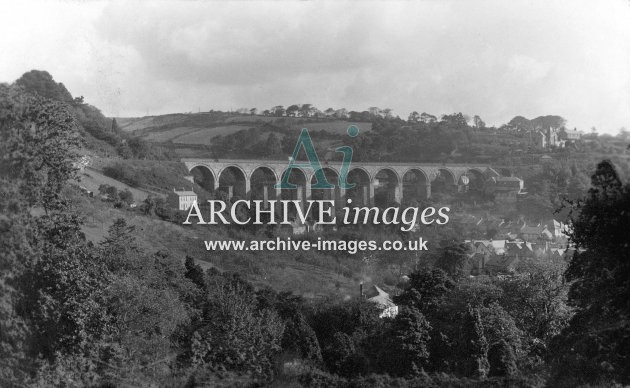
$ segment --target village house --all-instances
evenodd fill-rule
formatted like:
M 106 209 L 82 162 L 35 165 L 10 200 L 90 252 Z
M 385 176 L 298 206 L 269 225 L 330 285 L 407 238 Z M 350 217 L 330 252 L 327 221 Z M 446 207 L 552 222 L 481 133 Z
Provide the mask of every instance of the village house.
M 518 195 L 523 193 L 524 184 L 523 180 L 517 177 L 507 177 L 501 176 L 499 177 L 493 177 L 488 180 L 487 186 L 487 190 L 494 194 L 495 201 L 506 203 L 516 203 Z
M 545 229 L 545 227 L 539 225 L 537 226 L 529 226 L 525 224 L 520 228 L 519 234 L 520 238 L 526 241 L 536 241 L 543 237 L 543 232 Z
M 197 200 L 197 195 L 192 189 L 189 191 L 183 189 L 180 191 L 173 189 L 173 191 L 177 197 L 178 201 L 178 210 L 188 210 Z
M 562 148 L 565 144 L 565 140 L 561 140 L 561 128 L 550 127 L 545 129 L 538 128 L 531 136 L 531 141 L 534 147 L 542 149 L 557 148 Z
M 562 135 L 562 138 L 568 143 L 574 143 L 581 140 L 582 136 L 582 132 L 576 130 L 578 129 L 575 128 L 571 131 L 567 130 L 566 129 Z

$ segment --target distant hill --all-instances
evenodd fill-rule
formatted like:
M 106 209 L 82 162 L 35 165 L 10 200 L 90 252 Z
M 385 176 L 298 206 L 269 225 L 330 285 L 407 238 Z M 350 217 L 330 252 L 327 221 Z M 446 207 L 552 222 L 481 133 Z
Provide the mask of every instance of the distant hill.
M 161 144 L 170 148 L 180 157 L 208 157 L 219 154 L 224 157 L 251 157 L 268 156 L 282 152 L 282 158 L 286 157 L 284 150 L 295 144 L 297 134 L 303 128 L 307 128 L 318 148 L 325 149 L 336 142 L 334 138 L 347 137 L 347 128 L 351 125 L 356 125 L 362 134 L 372 131 L 372 122 L 358 122 L 327 118 L 274 117 L 259 115 L 248 115 L 225 112 L 199 112 L 201 113 L 173 114 L 135 118 L 116 117 L 116 120 L 121 130 L 148 143 Z M 266 150 L 269 136 L 274 133 L 278 142 L 286 147 L 274 150 Z
M 203 112 L 205 113 L 173 114 L 135 118 L 129 118 L 117 117 L 116 119 L 121 130 L 142 138 L 148 141 L 157 142 L 171 142 L 185 144 L 211 144 L 211 138 L 227 135 L 252 128 L 267 130 L 274 128 L 280 130 L 308 128 L 310 132 L 326 131 L 336 134 L 344 134 L 350 124 L 358 125 L 360 131 L 370 131 L 372 126 L 371 122 L 351 122 L 333 119 L 310 119 L 291 117 L 273 117 L 257 115 L 247 115 L 219 112 Z

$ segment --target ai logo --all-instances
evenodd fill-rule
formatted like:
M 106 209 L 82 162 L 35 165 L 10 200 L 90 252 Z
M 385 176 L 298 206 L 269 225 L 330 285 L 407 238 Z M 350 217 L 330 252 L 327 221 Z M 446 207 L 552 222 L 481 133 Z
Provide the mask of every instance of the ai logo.
M 317 154 L 307 129 L 303 127 L 286 171 L 280 183 L 276 184 L 275 188 L 286 189 L 295 189 L 298 187 L 288 181 L 291 172 L 293 168 L 308 168 L 313 170 L 317 183 L 311 187 L 314 189 L 333 189 L 335 186 L 328 182 L 326 178 Z M 349 171 L 352 158 L 352 148 L 349 146 L 340 146 L 334 150 L 343 154 L 342 166 L 339 173 L 338 186 L 343 189 L 349 189 L 355 186 L 347 182 L 347 176 Z M 356 137 L 359 133 L 358 127 L 354 125 L 350 125 L 347 130 L 349 137 Z M 302 163 L 296 161 L 301 147 L 304 148 L 308 161 Z

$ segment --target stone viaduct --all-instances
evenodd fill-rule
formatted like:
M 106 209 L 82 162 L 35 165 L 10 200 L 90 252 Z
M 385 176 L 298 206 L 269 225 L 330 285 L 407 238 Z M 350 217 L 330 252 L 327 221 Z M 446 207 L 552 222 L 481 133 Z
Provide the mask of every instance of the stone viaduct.
M 355 186 L 351 189 L 343 189 L 338 186 L 338 177 L 342 167 L 340 162 L 321 161 L 321 165 L 327 179 L 336 188 L 326 190 L 310 188 L 316 181 L 315 172 L 310 169 L 293 168 L 290 174 L 288 182 L 298 185 L 298 189 L 279 189 L 275 188 L 286 172 L 290 161 L 267 160 L 188 159 L 181 159 L 196 182 L 209 191 L 224 190 L 230 198 L 234 196 L 245 199 L 291 199 L 295 200 L 322 199 L 344 200 L 349 197 L 356 203 L 366 206 L 378 205 L 375 197 L 380 197 L 381 201 L 401 203 L 405 200 L 431 198 L 432 188 L 452 192 L 462 192 L 471 189 L 482 189 L 487 179 L 501 175 L 489 166 L 470 164 L 441 164 L 419 163 L 376 162 L 352 162 L 348 174 L 348 183 Z

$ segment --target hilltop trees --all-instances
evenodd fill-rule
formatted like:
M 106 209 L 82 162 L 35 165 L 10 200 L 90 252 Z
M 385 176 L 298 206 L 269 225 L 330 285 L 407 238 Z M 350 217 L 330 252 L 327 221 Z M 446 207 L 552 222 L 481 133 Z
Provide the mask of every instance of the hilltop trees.
M 16 81 L 16 85 L 26 90 L 34 93 L 51 100 L 66 103 L 70 103 L 74 102 L 72 96 L 63 84 L 55 82 L 52 76 L 47 71 L 35 70 L 28 71 L 30 72 L 25 73 Z
M 418 112 L 414 111 L 413 112 L 409 114 L 408 119 L 407 121 L 410 123 L 416 123 L 420 122 L 420 115 Z
M 99 152 L 117 154 L 125 158 L 170 158 L 169 152 L 164 149 L 152 145 L 139 138 L 134 137 L 122 131 L 115 119 L 110 120 L 103 115 L 99 109 L 84 102 L 83 97 L 74 98 L 62 83 L 56 83 L 51 75 L 45 71 L 33 70 L 26 73 L 15 82 L 15 87 L 23 91 L 42 98 L 50 103 L 55 102 L 65 104 L 65 112 L 73 117 L 74 124 L 78 129 L 74 134 L 82 140 L 83 144 Z
M 486 123 L 477 115 L 475 115 L 473 119 L 474 125 L 476 128 L 481 129 L 485 128 L 486 127 Z

